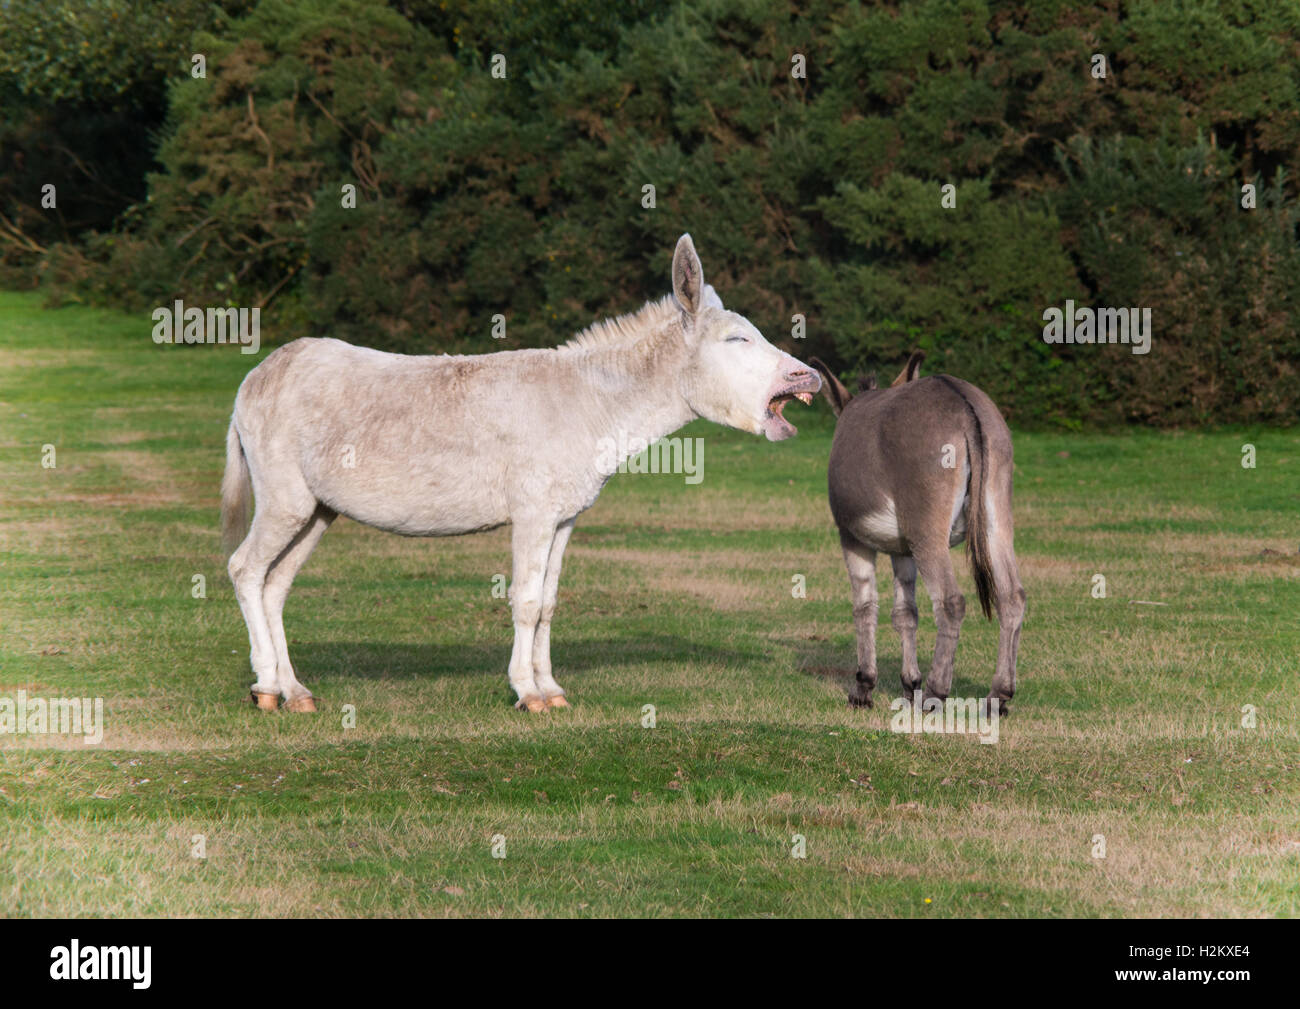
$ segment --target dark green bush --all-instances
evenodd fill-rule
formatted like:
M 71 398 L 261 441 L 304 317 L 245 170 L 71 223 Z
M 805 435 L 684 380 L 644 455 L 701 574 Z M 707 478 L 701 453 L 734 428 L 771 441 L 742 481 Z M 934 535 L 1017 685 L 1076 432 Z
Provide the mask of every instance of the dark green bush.
M 197 28 L 220 25 L 250 5 L 240 0 L 104 0 L 6 0 L 0 4 L 0 271 L 10 283 L 29 284 L 43 272 L 64 286 L 89 279 L 83 249 L 65 249 L 49 252 L 58 263 L 42 263 L 42 257 L 54 243 L 84 242 L 88 234 L 112 229 L 126 210 L 147 196 L 147 173 L 156 168 L 157 131 L 166 115 L 166 83 L 189 69 L 190 37 Z M 42 186 L 54 185 L 58 203 L 53 208 L 42 206 Z
M 700 0 L 696 2 L 260 0 L 239 20 L 198 25 L 190 46 L 210 56 L 206 82 L 176 72 L 148 198 L 113 231 L 49 253 L 43 264 L 53 287 L 85 297 L 142 305 L 180 298 L 267 306 L 275 338 L 314 332 L 414 353 L 556 343 L 594 319 L 664 293 L 670 248 L 681 231 L 693 232 L 710 281 L 776 341 L 850 371 L 894 367 L 914 345 L 928 350 L 928 370 L 947 370 L 983 385 L 1018 423 L 1294 421 L 1300 366 L 1296 185 L 1282 170 L 1300 157 L 1300 7 L 1242 0 L 1144 0 L 1120 6 L 963 0 L 863 5 L 814 0 Z M 1145 357 L 1121 347 L 1055 347 L 1042 342 L 1043 311 L 1072 299 L 1079 305 L 1152 308 L 1156 343 Z M 1240 208 L 1241 183 L 1258 186 L 1258 209 Z M 488 342 L 494 315 L 506 316 L 508 339 Z M 789 338 L 794 314 L 807 316 L 807 341 Z M 1096 52 L 1108 56 L 1105 80 L 1089 73 Z M 956 207 L 941 207 L 941 186 L 955 185 Z M 791 77 L 793 55 L 806 58 L 807 78 Z M 505 55 L 506 78 L 492 77 L 493 54 Z M 356 186 L 356 209 L 341 205 L 345 185 Z M 642 208 L 644 185 L 655 186 L 656 208 Z

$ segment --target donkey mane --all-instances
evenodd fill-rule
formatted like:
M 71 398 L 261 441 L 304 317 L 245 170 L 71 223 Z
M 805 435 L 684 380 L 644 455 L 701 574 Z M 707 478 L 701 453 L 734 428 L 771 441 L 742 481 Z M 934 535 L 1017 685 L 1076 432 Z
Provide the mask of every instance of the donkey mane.
M 605 346 L 630 344 L 652 334 L 661 332 L 664 324 L 672 320 L 680 310 L 672 295 L 667 295 L 657 301 L 649 301 L 638 310 L 595 322 L 562 345 L 559 349 L 572 348 L 585 349 Z

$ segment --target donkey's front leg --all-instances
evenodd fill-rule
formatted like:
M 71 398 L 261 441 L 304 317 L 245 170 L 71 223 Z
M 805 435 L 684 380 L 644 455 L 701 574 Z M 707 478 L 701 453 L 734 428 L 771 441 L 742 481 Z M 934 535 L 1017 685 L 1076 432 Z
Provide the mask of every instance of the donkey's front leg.
M 548 706 L 555 708 L 569 707 L 565 692 L 553 678 L 550 651 L 550 627 L 556 605 L 563 555 L 574 526 L 574 520 L 570 519 L 557 528 L 551 548 L 545 576 L 542 605 L 533 645 L 534 682 Z
M 858 668 L 848 699 L 852 707 L 872 707 L 872 693 L 877 683 L 876 646 L 876 634 L 878 614 L 878 593 L 875 576 L 876 552 L 857 541 L 849 532 L 841 530 L 841 542 L 844 558 L 851 584 L 854 620 L 857 642 Z
M 546 711 L 546 702 L 536 683 L 533 660 L 538 622 L 541 615 L 547 566 L 557 528 L 553 521 L 534 520 L 516 520 L 512 539 L 513 575 L 509 593 L 512 607 L 514 627 L 514 643 L 508 671 L 510 683 L 518 698 L 515 707 L 534 712 Z

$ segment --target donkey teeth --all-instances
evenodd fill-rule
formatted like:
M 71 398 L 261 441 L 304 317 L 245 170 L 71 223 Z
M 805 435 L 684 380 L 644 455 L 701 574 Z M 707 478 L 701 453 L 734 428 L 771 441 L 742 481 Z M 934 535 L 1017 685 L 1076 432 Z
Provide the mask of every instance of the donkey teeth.
M 812 394 L 807 392 L 803 392 L 796 394 L 796 398 L 797 398 L 806 405 L 810 405 L 812 401 Z

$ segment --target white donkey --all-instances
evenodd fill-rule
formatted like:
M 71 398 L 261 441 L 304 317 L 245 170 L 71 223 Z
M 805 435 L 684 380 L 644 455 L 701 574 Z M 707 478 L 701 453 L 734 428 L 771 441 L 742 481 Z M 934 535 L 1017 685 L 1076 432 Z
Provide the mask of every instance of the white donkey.
M 622 450 L 662 438 L 699 416 L 778 441 L 797 433 L 781 412 L 792 397 L 809 403 L 822 382 L 814 370 L 768 343 L 750 321 L 726 309 L 704 278 L 691 238 L 683 234 L 672 258 L 672 295 L 628 315 L 596 323 L 564 346 L 472 356 L 405 356 L 361 348 L 333 339 L 299 339 L 275 351 L 247 375 L 238 392 L 227 440 L 227 463 L 222 489 L 222 526 L 228 549 L 244 533 L 251 489 L 257 505 L 250 529 L 230 558 L 229 571 L 249 631 L 254 698 L 260 709 L 274 710 L 281 695 L 289 712 L 315 711 L 312 695 L 296 678 L 286 645 L 281 613 L 292 580 L 337 515 L 406 536 L 450 536 L 513 524 L 511 601 L 515 634 L 507 675 L 520 707 L 532 712 L 568 705 L 550 666 L 550 630 L 564 550 L 578 515 L 590 507 L 622 458 L 610 465 L 611 446 Z

